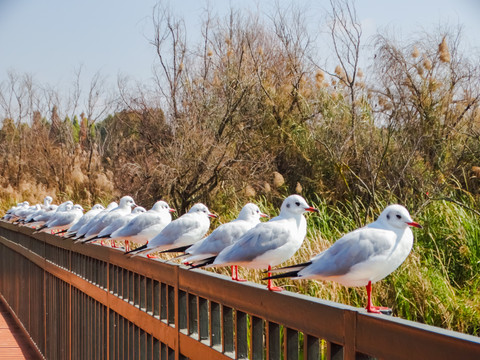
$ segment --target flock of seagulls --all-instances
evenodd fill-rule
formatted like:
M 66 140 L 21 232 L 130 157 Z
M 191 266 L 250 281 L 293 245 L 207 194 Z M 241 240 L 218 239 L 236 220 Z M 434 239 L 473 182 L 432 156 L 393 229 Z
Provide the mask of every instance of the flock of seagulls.
M 150 210 L 137 206 L 131 196 L 123 196 L 118 203 L 112 202 L 106 208 L 98 203 L 84 214 L 83 206 L 67 201 L 57 206 L 52 204 L 52 198 L 48 195 L 42 204 L 31 205 L 27 202 L 20 203 L 8 210 L 1 220 L 35 228 L 37 232 L 45 232 L 72 239 L 79 243 L 92 243 L 109 244 L 113 247 L 122 242 L 126 255 L 132 257 L 142 255 L 153 258 L 152 253 L 180 253 L 175 259 L 180 260 L 191 268 L 232 266 L 232 280 L 245 281 L 238 277 L 238 266 L 254 269 L 266 269 L 267 290 L 278 291 L 283 289 L 272 285 L 272 280 L 282 278 L 323 280 L 336 282 L 348 287 L 365 286 L 367 291 L 367 311 L 373 313 L 391 313 L 390 309 L 373 305 L 371 298 L 372 284 L 384 278 L 400 266 L 407 257 L 413 247 L 413 234 L 410 227 L 422 228 L 419 224 L 413 221 L 407 209 L 400 205 L 390 205 L 385 208 L 376 221 L 346 234 L 335 242 L 332 246 L 305 263 L 273 269 L 293 256 L 302 245 L 307 232 L 305 212 L 319 212 L 298 195 L 290 195 L 282 203 L 279 215 L 263 223 L 260 218 L 269 218 L 267 214 L 262 213 L 257 205 L 249 203 L 242 208 L 237 218 L 216 228 L 207 236 L 210 226 L 210 219 L 218 217 L 202 203 L 194 204 L 188 212 L 172 221 L 173 209 L 164 201 L 157 201 Z M 136 244 L 136 248 L 131 248 L 131 244 Z

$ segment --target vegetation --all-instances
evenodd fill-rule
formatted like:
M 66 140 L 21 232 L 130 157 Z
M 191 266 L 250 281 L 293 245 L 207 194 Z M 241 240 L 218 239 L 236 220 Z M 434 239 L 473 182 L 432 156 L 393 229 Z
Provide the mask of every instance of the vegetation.
M 70 93 L 60 93 L 35 83 L 32 77 L 11 72 L 7 80 L 0 84 L 1 129 L 0 134 L 0 202 L 4 210 L 19 200 L 40 201 L 48 193 L 58 200 L 71 199 L 86 205 L 128 194 L 145 207 L 163 198 L 181 213 L 200 200 L 228 221 L 247 200 L 259 203 L 265 211 L 274 216 L 285 195 L 298 192 L 322 210 L 318 216 L 309 216 L 309 232 L 305 245 L 289 263 L 303 261 L 330 245 L 344 233 L 373 220 L 388 203 L 403 203 L 425 229 L 415 230 L 416 246 L 402 268 L 374 287 L 376 301 L 393 307 L 397 316 L 478 335 L 480 331 L 480 251 L 479 196 L 480 156 L 480 64 L 462 47 L 460 30 L 446 29 L 401 42 L 380 34 L 376 37 L 371 64 L 362 69 L 359 65 L 363 55 L 361 27 L 350 2 L 332 0 L 328 20 L 329 42 L 319 43 L 302 23 L 303 12 L 296 8 L 278 9 L 269 21 L 234 10 L 223 20 L 206 11 L 201 31 L 202 41 L 188 46 L 183 20 L 174 17 L 165 6 L 155 7 L 152 18 L 156 29 L 151 41 L 156 53 L 154 86 L 134 86 L 120 78 L 114 95 L 106 91 L 101 75 L 94 76 L 86 93 L 80 86 L 79 73 Z M 365 302 L 364 289 L 347 289 L 332 283 L 287 281 L 288 289 L 359 306 Z M 251 272 L 242 274 L 258 282 L 262 274 Z M 317 54 L 315 46 L 332 51 Z

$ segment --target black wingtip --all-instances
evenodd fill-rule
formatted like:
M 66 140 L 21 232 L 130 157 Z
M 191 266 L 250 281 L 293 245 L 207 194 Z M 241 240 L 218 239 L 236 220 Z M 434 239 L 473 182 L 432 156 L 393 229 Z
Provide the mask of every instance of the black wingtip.
M 169 253 L 184 252 L 192 245 L 186 245 L 188 246 L 184 246 L 170 249 L 162 251 L 160 252 L 163 253 Z
M 299 270 L 295 270 L 297 271 L 292 271 L 275 275 L 269 276 L 262 279 L 263 280 L 271 280 L 283 278 L 292 277 L 297 277 L 298 275 Z
M 213 263 L 216 257 L 217 256 L 214 256 L 203 260 L 203 262 L 199 263 L 198 263 L 195 265 L 191 265 L 189 269 L 194 269 L 203 267 L 209 265 Z
M 139 247 L 128 251 L 123 254 L 126 255 L 127 255 L 147 248 L 147 244 L 145 244 Z

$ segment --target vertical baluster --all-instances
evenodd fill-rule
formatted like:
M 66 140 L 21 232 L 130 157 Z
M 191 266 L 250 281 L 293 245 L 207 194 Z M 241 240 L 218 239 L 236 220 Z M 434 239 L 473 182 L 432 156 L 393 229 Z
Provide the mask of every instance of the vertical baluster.
M 239 359 L 248 358 L 248 333 L 247 314 L 243 312 L 237 310 L 235 313 L 235 346 L 236 358 Z
M 209 328 L 208 305 L 208 300 L 204 298 L 199 297 L 198 300 L 198 312 L 199 334 L 199 340 L 208 340 L 209 336 Z
M 221 345 L 222 341 L 221 336 L 222 331 L 220 306 L 217 302 L 210 301 L 210 345 L 220 351 L 221 349 Z
M 109 316 L 109 328 L 110 326 L 109 333 L 109 359 L 115 359 L 115 345 L 116 347 L 115 331 L 116 325 L 114 312 L 110 309 Z
M 191 335 L 197 335 L 198 337 L 198 332 L 197 305 L 197 296 L 192 294 L 188 294 L 188 334 Z
M 343 346 L 331 342 L 327 342 L 327 359 L 336 360 L 342 360 L 344 357 L 344 351 Z
M 262 360 L 264 353 L 264 324 L 263 319 L 253 316 L 251 316 L 251 320 L 250 343 L 251 348 L 250 351 L 250 358 L 253 360 Z
M 140 276 L 139 287 L 139 292 L 140 298 L 139 296 L 140 303 L 139 301 L 140 309 L 146 311 L 146 277 L 144 276 Z
M 183 330 L 187 330 L 188 325 L 187 320 L 187 293 L 184 291 L 179 290 L 178 295 L 178 303 L 179 327 L 178 331 Z
M 223 338 L 223 347 L 222 352 L 227 353 L 233 353 L 235 349 L 234 348 L 234 340 L 233 336 L 234 336 L 233 313 L 233 309 L 229 307 L 222 305 L 221 310 L 222 308 L 222 316 Z
M 170 325 L 174 325 L 175 323 L 175 288 L 172 286 L 168 286 L 167 284 L 167 291 L 168 303 L 167 307 L 168 311 L 168 324 Z
M 278 324 L 271 322 L 267 322 L 267 360 L 280 360 L 281 355 L 280 342 L 280 327 Z
M 298 347 L 299 343 L 298 338 L 298 331 L 285 327 L 284 328 L 284 349 L 285 359 L 288 360 L 297 360 L 298 358 Z
M 128 271 L 128 288 L 127 301 L 132 304 L 133 304 L 134 300 L 134 278 L 135 274 L 131 271 Z
M 159 340 L 155 338 L 153 338 L 153 360 L 159 360 L 164 358 L 162 357 L 161 359 L 160 354 L 160 349 L 161 345 Z
M 167 297 L 167 285 L 163 283 L 158 285 L 160 289 L 158 294 L 159 298 L 159 302 L 158 303 L 160 307 L 154 310 L 157 315 L 159 315 L 160 319 L 163 320 L 167 321 L 168 315 L 167 317 L 168 312 Z M 154 303 L 157 304 L 157 302 Z
M 153 313 L 153 280 L 150 278 L 146 278 L 146 304 L 146 311 L 150 314 L 152 315 Z
M 311 360 L 320 359 L 320 340 L 316 337 L 305 334 L 304 335 L 304 359 L 307 360 Z

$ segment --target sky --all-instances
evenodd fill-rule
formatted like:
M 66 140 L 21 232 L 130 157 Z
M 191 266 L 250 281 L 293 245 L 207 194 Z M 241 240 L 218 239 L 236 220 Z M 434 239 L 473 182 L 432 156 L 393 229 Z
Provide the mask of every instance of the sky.
M 152 75 L 152 65 L 155 59 L 155 50 L 148 40 L 153 35 L 152 10 L 157 1 L 147 0 L 0 0 L 0 83 L 6 79 L 8 71 L 23 74 L 28 73 L 38 82 L 60 88 L 73 81 L 75 72 L 81 68 L 83 77 L 90 78 L 96 71 L 113 83 L 119 75 L 129 77 L 141 82 L 148 82 Z M 378 30 L 385 31 L 407 38 L 417 31 L 436 29 L 440 24 L 462 25 L 464 30 L 464 40 L 467 45 L 478 50 L 480 46 L 480 20 L 480 0 L 405 0 L 401 1 L 373 0 L 357 0 L 355 4 L 365 37 L 372 35 Z M 200 0 L 178 0 L 170 3 L 174 12 L 185 19 L 188 34 L 194 38 L 199 32 L 202 10 L 207 2 Z M 238 0 L 210 0 L 209 5 L 219 14 L 226 14 L 230 6 L 244 8 L 248 11 L 267 14 L 274 1 Z M 284 5 L 294 2 L 311 9 L 311 19 L 305 19 L 315 25 L 322 10 L 329 8 L 329 0 L 277 0 Z

